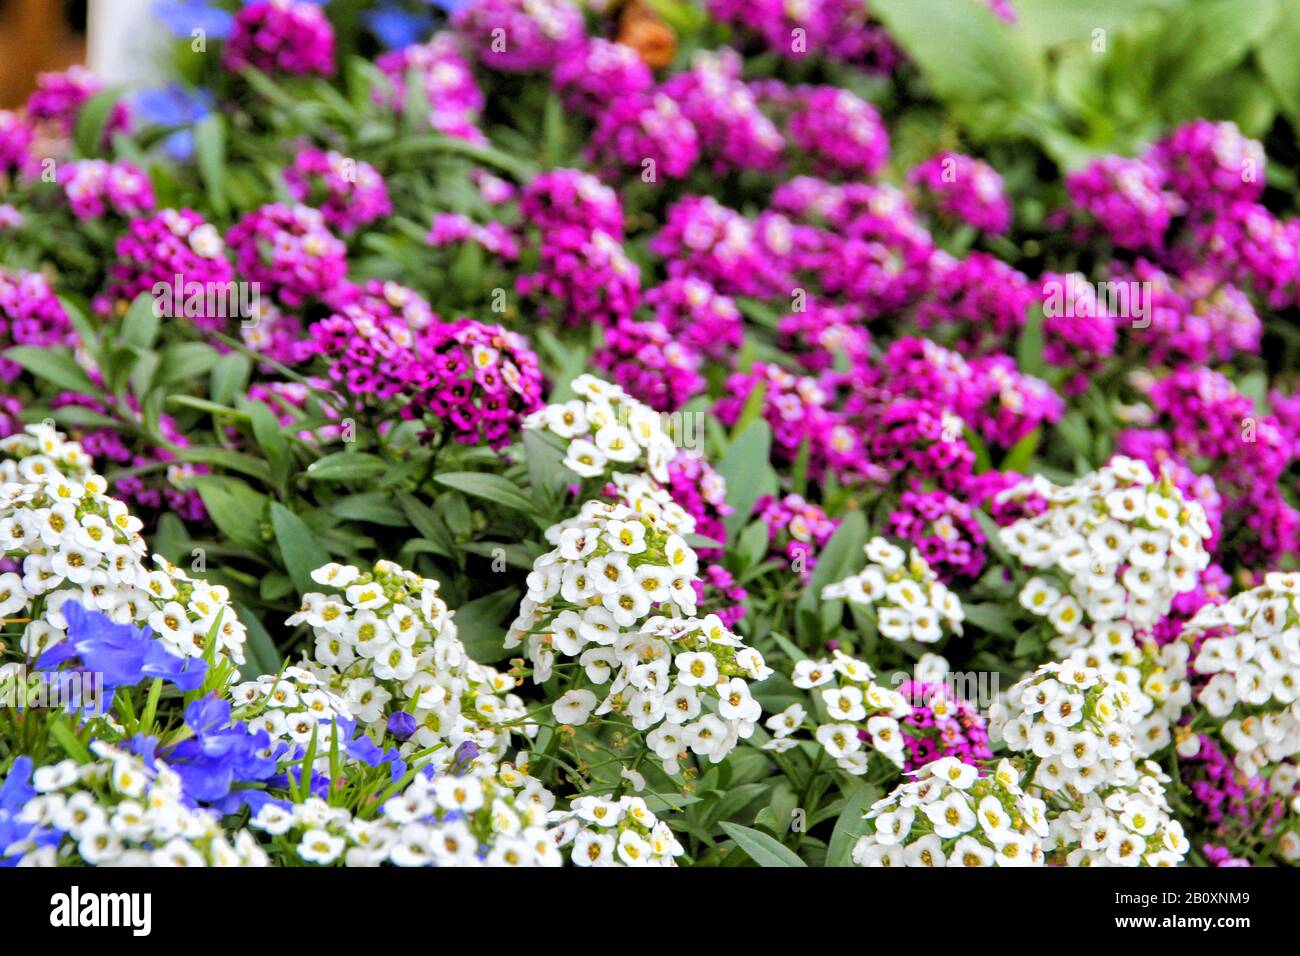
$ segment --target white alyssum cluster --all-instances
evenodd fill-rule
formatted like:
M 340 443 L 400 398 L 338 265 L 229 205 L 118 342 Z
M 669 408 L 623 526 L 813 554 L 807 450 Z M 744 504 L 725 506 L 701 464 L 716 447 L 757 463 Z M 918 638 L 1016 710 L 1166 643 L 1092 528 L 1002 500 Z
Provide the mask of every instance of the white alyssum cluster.
M 340 722 L 349 722 L 355 718 L 346 701 L 312 673 L 300 667 L 290 666 L 278 675 L 269 674 L 232 686 L 230 693 L 236 719 L 245 720 L 252 731 L 266 731 L 273 747 L 282 741 L 292 754 L 309 747 L 315 738 L 316 756 L 312 767 L 327 777 L 331 771 L 331 752 L 337 736 L 339 752 L 343 752 L 348 742 L 346 729 Z
M 1027 787 L 1045 799 L 1053 826 L 1054 858 L 1072 861 L 1070 865 L 1178 865 L 1188 848 L 1180 825 L 1170 817 L 1163 786 L 1167 781 L 1152 762 L 1137 763 L 1138 749 L 1132 732 L 1137 719 L 1132 696 L 1122 684 L 1108 682 L 1098 669 L 1075 661 L 1045 664 L 1013 686 L 990 710 L 989 736 L 1001 739 L 1031 767 Z
M 852 860 L 860 866 L 944 867 L 1043 866 L 1045 858 L 1043 844 L 1049 830 L 1045 802 L 1020 788 L 1020 773 L 1009 760 L 1002 760 L 992 774 L 982 774 L 980 770 L 953 757 L 944 757 L 908 774 L 915 779 L 903 783 L 871 807 L 865 818 L 874 821 L 874 831 L 856 841 Z
M 681 536 L 671 531 L 642 503 L 630 505 L 595 501 L 584 503 L 578 516 L 548 528 L 545 539 L 555 547 L 535 561 L 518 615 L 507 634 L 506 647 L 525 645 L 536 684 L 549 680 L 557 657 L 577 659 L 586 681 L 577 681 L 553 705 L 553 714 L 563 725 L 580 726 L 594 716 L 617 713 L 648 734 L 645 740 L 671 774 L 678 770 L 678 757 L 687 749 L 716 763 L 752 732 L 762 710 L 751 694 L 749 682 L 764 680 L 771 672 L 757 651 L 748 647 L 713 615 L 696 619 L 698 557 Z
M 69 477 L 52 464 L 80 457 L 66 446 L 51 446 L 58 438 L 33 425 L 32 437 L 57 456 L 26 455 L 16 462 L 19 480 L 0 484 L 0 550 L 21 562 L 21 572 L 0 573 L 0 616 L 30 616 L 19 646 L 32 658 L 64 638 L 66 624 L 58 608 L 68 599 L 103 612 L 118 622 L 149 626 L 170 652 L 180 657 L 201 657 L 210 639 L 216 641 L 216 660 L 244 663 L 245 629 L 234 612 L 227 589 L 188 576 L 157 555 L 149 567 L 140 522 L 122 502 L 107 495 L 105 479 L 93 473 Z
M 1147 631 L 1168 613 L 1174 596 L 1195 589 L 1210 559 L 1203 544 L 1212 534 L 1204 511 L 1198 502 L 1188 501 L 1166 475 L 1157 480 L 1143 462 L 1116 455 L 1108 465 L 1066 486 L 1056 485 L 1039 476 L 1001 494 L 1008 498 L 1036 493 L 1046 499 L 1049 507 L 1039 516 L 1023 518 L 1000 531 L 1000 539 L 1009 552 L 1028 567 L 1045 572 L 1028 580 L 1018 599 L 1024 608 L 1050 622 L 1057 636 L 1051 647 L 1060 654 L 1091 644 L 1096 627 L 1123 620 L 1139 631 Z
M 383 733 L 388 715 L 399 709 L 413 715 L 417 728 L 405 749 L 423 749 L 444 741 L 451 751 L 468 739 L 483 753 L 501 756 L 509 745 L 512 729 L 527 734 L 535 725 L 526 725 L 524 701 L 511 692 L 516 682 L 511 676 L 474 661 L 458 638 L 454 618 L 439 595 L 439 583 L 382 560 L 370 572 L 340 564 L 328 564 L 311 572 L 314 581 L 333 590 L 331 594 L 313 592 L 304 596 L 301 609 L 288 619 L 288 625 L 308 624 L 315 638 L 314 649 L 301 664 L 340 696 L 363 727 Z
M 314 796 L 296 804 L 266 803 L 249 825 L 288 844 L 305 863 L 316 865 L 375 866 L 559 866 L 564 861 L 556 845 L 557 837 L 547 823 L 555 798 L 540 782 L 506 763 L 499 766 L 479 767 L 460 775 L 436 775 L 426 770 L 417 774 L 404 791 L 385 800 L 376 817 L 365 819 Z
M 935 643 L 948 634 L 961 634 L 964 612 L 957 596 L 947 588 L 915 549 L 908 554 L 882 537 L 875 537 L 863 548 L 869 563 L 858 574 L 823 588 L 822 599 L 845 599 L 852 604 L 873 609 L 879 634 L 891 640 Z
M 37 830 L 27 836 L 28 847 L 10 846 L 0 852 L 20 856 L 19 865 L 53 866 L 80 863 L 96 866 L 266 866 L 267 856 L 247 830 L 235 832 L 232 845 L 218 818 L 207 810 L 187 805 L 180 778 L 159 759 L 150 769 L 137 757 L 98 740 L 90 745 L 98 759 L 82 766 L 70 759 L 35 769 L 31 784 L 36 793 L 18 812 L 19 821 L 37 824 Z M 59 837 L 56 843 L 36 846 L 52 835 Z
M 78 441 L 69 441 L 49 423 L 38 423 L 26 426 L 24 431 L 0 439 L 0 484 L 17 483 L 37 483 L 57 472 L 73 480 L 83 481 L 92 473 L 93 463 Z
M 620 387 L 585 373 L 574 380 L 570 386 L 577 397 L 570 401 L 548 405 L 525 419 L 524 428 L 549 433 L 567 443 L 564 465 L 582 478 L 597 478 L 621 471 L 643 472 L 661 484 L 668 481 L 668 464 L 678 450 L 672 438 L 665 430 L 661 414 L 634 398 Z
M 590 795 L 575 798 L 568 811 L 553 811 L 550 820 L 557 846 L 566 850 L 573 865 L 587 867 L 628 866 L 677 866 L 676 861 L 685 851 L 667 824 L 659 820 L 641 797 L 623 796 L 616 799 Z
M 798 702 L 764 722 L 773 736 L 763 748 L 780 753 L 794 748 L 800 741 L 793 734 L 810 727 L 815 740 L 840 768 L 856 775 L 868 773 L 871 750 L 878 752 L 896 766 L 904 766 L 905 742 L 898 721 L 912 713 L 911 705 L 901 693 L 875 683 L 875 673 L 867 663 L 836 650 L 831 660 L 804 660 L 796 663 L 792 677 L 794 687 L 818 692 L 821 705 L 815 711 L 828 715 L 824 720 L 812 715 Z M 867 741 L 861 739 L 860 732 L 866 732 Z
M 1185 626 L 1181 638 L 1189 649 L 1196 647 L 1192 665 L 1197 673 L 1210 677 L 1196 693 L 1196 700 L 1218 728 L 1218 734 L 1233 751 L 1235 764 L 1246 776 L 1255 776 L 1300 754 L 1300 573 L 1268 573 L 1262 586 L 1238 594 L 1224 604 L 1206 606 Z

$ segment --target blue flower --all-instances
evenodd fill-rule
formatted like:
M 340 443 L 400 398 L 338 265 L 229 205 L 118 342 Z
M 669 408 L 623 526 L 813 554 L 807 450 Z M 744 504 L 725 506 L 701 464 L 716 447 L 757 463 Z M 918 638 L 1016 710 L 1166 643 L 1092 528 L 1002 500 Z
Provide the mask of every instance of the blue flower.
M 263 755 L 271 745 L 269 735 L 264 731 L 252 731 L 243 721 L 232 721 L 230 703 L 214 696 L 199 699 L 187 706 L 184 716 L 186 725 L 195 734 L 160 756 L 180 776 L 185 794 L 193 800 L 209 805 L 223 815 L 235 812 L 244 802 L 246 791 L 236 789 L 237 784 L 263 783 L 273 777 L 277 770 L 277 759 L 285 748 L 281 745 L 276 751 Z
M 191 127 L 212 112 L 212 95 L 206 90 L 190 91 L 174 83 L 164 88 L 144 90 L 135 95 L 132 104 L 132 113 L 147 122 L 162 127 L 182 127 L 163 139 L 162 146 L 167 155 L 178 162 L 186 161 L 192 156 L 194 147 Z
M 129 687 L 154 678 L 163 678 L 183 691 L 195 690 L 202 685 L 207 671 L 207 663 L 199 658 L 186 659 L 175 656 L 159 641 L 155 640 L 149 627 L 137 628 L 130 624 L 118 624 L 101 612 L 88 610 L 74 601 L 68 601 L 61 609 L 67 624 L 67 638 L 43 653 L 36 662 L 36 670 L 53 669 L 70 660 L 77 659 L 80 669 L 101 674 L 105 692 L 121 687 Z
M 413 715 L 399 710 L 390 715 L 387 722 L 388 732 L 399 742 L 405 742 L 417 731 L 417 723 Z
M 399 8 L 389 7 L 366 12 L 363 17 L 366 26 L 385 47 L 391 49 L 405 47 L 419 42 L 430 33 L 434 25 L 433 19 L 430 15 L 413 13 Z
M 17 819 L 26 803 L 36 794 L 31 782 L 33 763 L 29 756 L 21 756 L 15 759 L 8 774 L 0 785 L 0 867 L 16 866 L 22 854 L 16 854 L 9 858 L 4 855 L 8 847 L 21 841 L 31 841 L 36 847 L 58 843 L 62 835 L 59 831 L 40 828 L 34 823 L 24 822 Z
M 202 0 L 155 0 L 152 9 L 155 17 L 159 20 L 177 37 L 191 37 L 196 29 L 202 29 L 208 37 L 223 39 L 229 36 L 233 25 L 233 15 L 216 5 Z

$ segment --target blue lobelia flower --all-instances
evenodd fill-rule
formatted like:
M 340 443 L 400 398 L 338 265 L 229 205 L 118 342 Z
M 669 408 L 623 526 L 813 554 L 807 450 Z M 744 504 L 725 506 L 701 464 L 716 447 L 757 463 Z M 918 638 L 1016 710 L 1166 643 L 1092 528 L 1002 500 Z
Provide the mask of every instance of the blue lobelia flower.
M 155 0 L 152 9 L 154 16 L 166 26 L 176 37 L 192 37 L 195 30 L 203 30 L 208 37 L 222 39 L 229 37 L 233 24 L 232 14 L 213 3 L 202 0 Z
M 15 867 L 26 849 L 6 857 L 8 848 L 18 843 L 27 843 L 35 847 L 57 844 L 63 835 L 58 831 L 39 827 L 34 823 L 20 821 L 18 817 L 26 804 L 36 793 L 30 782 L 33 771 L 33 762 L 29 756 L 20 756 L 14 760 L 9 772 L 0 785 L 0 867 Z
M 118 624 L 102 612 L 89 610 L 74 601 L 69 601 L 60 608 L 67 623 L 67 638 L 43 653 L 36 662 L 36 670 L 51 670 L 75 658 L 81 670 L 101 674 L 104 690 L 110 692 L 119 687 L 129 687 L 154 678 L 163 678 L 183 691 L 195 690 L 202 685 L 207 671 L 207 662 L 197 658 L 181 658 L 170 653 L 162 642 L 155 640 L 149 627 L 138 628 L 130 624 Z
M 211 93 L 203 89 L 192 91 L 174 83 L 162 88 L 143 90 L 136 94 L 132 102 L 132 114 L 149 123 L 161 127 L 180 127 L 162 141 L 163 149 L 169 157 L 179 162 L 184 162 L 192 156 L 194 147 L 192 127 L 212 112 L 213 103 Z
M 279 757 L 285 748 L 271 749 L 270 737 L 264 730 L 252 731 L 243 721 L 232 721 L 230 703 L 214 696 L 199 699 L 186 707 L 184 718 L 193 735 L 160 756 L 180 776 L 185 794 L 193 800 L 210 806 L 223 815 L 235 812 L 243 803 L 247 790 L 237 789 L 236 785 L 264 783 L 275 775 Z

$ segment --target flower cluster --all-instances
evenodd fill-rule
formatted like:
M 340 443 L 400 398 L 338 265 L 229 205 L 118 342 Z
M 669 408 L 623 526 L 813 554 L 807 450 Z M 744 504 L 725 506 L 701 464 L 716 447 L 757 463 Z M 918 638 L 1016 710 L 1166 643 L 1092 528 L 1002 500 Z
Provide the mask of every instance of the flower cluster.
M 64 309 L 45 276 L 37 272 L 12 272 L 0 268 L 0 345 L 4 348 L 20 345 L 50 347 L 72 344 L 72 326 Z M 21 373 L 21 368 L 11 360 L 0 355 L 0 381 L 13 382 Z
M 550 819 L 558 846 L 567 850 L 574 866 L 589 867 L 626 866 L 677 866 L 675 859 L 686 852 L 667 824 L 658 820 L 641 797 L 623 796 L 616 800 L 586 795 L 574 800 L 569 810 L 553 812 Z
M 10 771 L 0 802 L 0 835 L 7 835 L 0 859 L 21 865 L 164 866 L 266 866 L 269 858 L 251 834 L 243 830 L 230 834 L 213 813 L 187 805 L 180 776 L 162 761 L 145 759 L 97 740 L 90 745 L 97 759 L 81 765 L 70 759 L 33 769 L 32 760 L 22 756 Z
M 984 775 L 975 767 L 949 756 L 910 773 L 914 779 L 900 785 L 870 808 L 866 818 L 873 821 L 873 832 L 860 838 L 853 847 L 853 861 L 860 866 L 952 867 L 1041 866 L 1045 863 L 1044 843 L 1049 831 L 1045 804 L 1021 788 L 1020 774 L 1009 760 L 1001 761 L 993 773 Z
M 1058 649 L 1086 646 L 1094 635 L 1087 622 L 1097 627 L 1124 620 L 1138 630 L 1148 630 L 1168 612 L 1175 595 L 1193 590 L 1210 560 L 1203 543 L 1211 534 L 1204 510 L 1198 503 L 1186 501 L 1166 475 L 1157 480 L 1144 462 L 1117 456 L 1105 467 L 1063 487 L 1039 477 L 1000 494 L 1005 499 L 1036 492 L 1048 501 L 1047 510 L 1002 528 L 999 535 L 1004 547 L 1028 568 L 1051 573 L 1051 577 L 1033 576 L 1022 588 L 1019 599 L 1022 607 L 1049 621 L 1059 638 Z
M 821 688 L 815 712 L 825 718 L 810 716 L 802 704 L 796 703 L 769 718 L 764 724 L 773 735 L 763 748 L 780 754 L 800 744 L 792 734 L 811 727 L 814 739 L 839 768 L 858 776 L 868 773 L 871 750 L 863 748 L 864 742 L 896 767 L 904 766 L 905 742 L 898 722 L 912 714 L 912 707 L 903 695 L 875 682 L 875 673 L 867 663 L 836 650 L 831 660 L 802 660 L 795 664 L 792 680 L 795 687 L 806 690 Z
M 537 559 L 528 580 L 529 590 L 507 635 L 506 647 L 525 645 L 536 684 L 551 679 L 557 656 L 576 659 L 588 684 L 604 693 L 603 699 L 585 686 L 564 691 L 552 708 L 559 722 L 577 727 L 612 712 L 623 716 L 645 735 L 646 745 L 662 760 L 667 773 L 677 772 L 680 754 L 687 750 L 716 764 L 752 732 L 761 711 L 748 686 L 771 673 L 758 652 L 746 646 L 715 617 L 695 618 L 698 556 L 652 512 L 625 505 L 589 501 L 575 517 L 547 529 L 546 538 L 555 548 Z
M 299 204 L 291 205 L 276 203 L 260 207 L 241 218 L 229 231 L 227 240 L 239 273 L 250 281 L 260 283 L 286 307 L 296 308 L 310 298 L 320 297 L 334 289 L 345 277 L 347 269 L 345 244 L 327 229 L 324 213 L 319 210 Z
M 384 180 L 370 163 L 349 158 L 333 150 L 303 149 L 283 172 L 285 183 L 291 196 L 298 202 L 308 202 L 320 209 L 328 225 L 342 233 L 351 233 L 391 213 L 391 204 Z
M 58 180 L 64 191 L 65 197 L 75 216 L 81 220 L 100 219 L 111 209 L 117 216 L 128 217 L 153 210 L 155 200 L 150 179 L 143 170 L 131 163 L 112 163 L 102 160 L 90 159 L 63 164 L 58 170 Z
M 512 677 L 473 661 L 458 638 L 453 616 L 438 594 L 439 584 L 384 560 L 369 571 L 333 563 L 312 571 L 313 580 L 332 589 L 332 593 L 311 592 L 304 596 L 302 606 L 286 623 L 308 625 L 315 644 L 301 665 L 341 698 L 362 726 L 380 733 L 394 725 L 403 728 L 407 748 L 425 748 L 441 742 L 454 748 L 469 740 L 484 754 L 504 755 L 513 729 L 526 734 L 523 702 L 511 692 L 516 682 Z
M 330 76 L 334 74 L 334 30 L 319 5 L 305 0 L 260 0 L 244 7 L 236 14 L 223 56 L 223 64 L 227 70 L 236 71 L 251 68 L 270 73 Z
M 890 640 L 935 643 L 950 634 L 961 635 L 965 615 L 958 597 L 947 588 L 915 549 L 908 555 L 902 549 L 883 538 L 877 537 L 868 542 L 863 549 L 869 563 L 858 574 L 823 588 L 822 598 L 827 600 L 840 599 L 871 611 L 880 634 Z
M 949 152 L 942 152 L 909 170 L 908 179 L 934 207 L 940 214 L 991 234 L 1002 234 L 1010 227 L 1012 214 L 1010 203 L 1005 194 L 1002 177 L 985 162 L 966 155 Z

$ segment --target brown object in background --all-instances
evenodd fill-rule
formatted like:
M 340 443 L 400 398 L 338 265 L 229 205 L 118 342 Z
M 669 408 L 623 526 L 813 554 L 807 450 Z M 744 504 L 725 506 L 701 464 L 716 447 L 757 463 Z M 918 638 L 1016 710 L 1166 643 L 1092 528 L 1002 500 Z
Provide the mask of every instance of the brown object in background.
M 64 4 L 58 0 L 0 0 L 0 107 L 13 108 L 21 105 L 34 87 L 36 75 L 41 72 L 61 70 L 84 59 L 84 43 L 70 28 L 65 17 Z
M 621 10 L 617 41 L 637 50 L 644 62 L 653 69 L 664 69 L 672 63 L 676 53 L 676 34 L 657 15 L 638 0 L 630 0 Z

